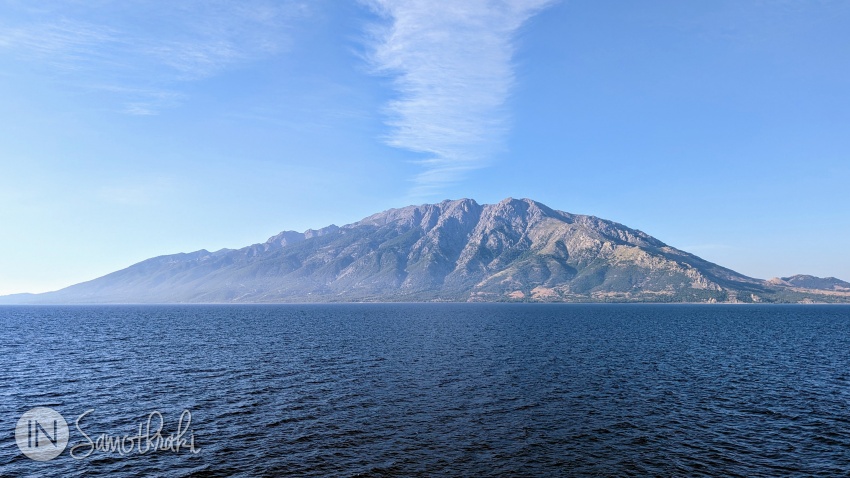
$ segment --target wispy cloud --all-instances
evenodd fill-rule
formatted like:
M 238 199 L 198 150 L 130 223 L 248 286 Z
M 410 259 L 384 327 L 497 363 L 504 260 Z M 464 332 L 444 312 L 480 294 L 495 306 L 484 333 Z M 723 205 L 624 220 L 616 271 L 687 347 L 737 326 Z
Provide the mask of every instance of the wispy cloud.
M 14 28 L 3 28 L 0 32 L 0 47 L 14 49 L 22 56 L 38 60 L 46 60 L 51 66 L 66 70 L 75 70 L 83 67 L 83 63 L 89 63 L 102 55 L 99 51 L 116 40 L 115 33 L 108 28 L 65 19 L 34 23 Z
M 393 129 L 386 141 L 392 146 L 429 155 L 421 162 L 423 170 L 414 180 L 413 196 L 427 196 L 437 192 L 445 185 L 460 180 L 466 172 L 486 166 L 492 155 L 502 147 L 509 120 L 505 105 L 515 78 L 512 58 L 515 48 L 515 32 L 532 16 L 551 2 L 547 0 L 467 0 L 459 2 L 371 0 L 364 2 L 388 22 L 370 30 L 374 44 L 370 59 L 377 73 L 392 75 L 398 96 L 387 105 L 388 125 Z
M 156 202 L 161 202 L 169 194 L 175 191 L 175 183 L 171 178 L 163 177 L 156 178 L 139 178 L 129 181 L 102 186 L 99 190 L 97 195 L 99 199 L 107 202 L 130 206 L 144 205 Z
M 156 114 L 161 108 L 177 105 L 181 90 L 189 82 L 215 75 L 225 70 L 281 52 L 288 46 L 287 27 L 297 18 L 305 14 L 306 8 L 298 1 L 251 0 L 242 2 L 194 1 L 164 3 L 129 1 L 88 6 L 86 2 L 68 3 L 50 3 L 18 13 L 16 20 L 0 20 L 0 49 L 17 56 L 20 60 L 41 64 L 49 74 L 62 76 L 63 83 L 70 83 L 118 95 L 123 99 L 123 112 L 138 115 Z
M 142 88 L 119 86 L 112 84 L 88 84 L 87 88 L 113 94 L 120 97 L 124 100 L 124 106 L 122 112 L 130 115 L 139 116 L 150 116 L 157 115 L 162 109 L 173 107 L 179 104 L 186 95 L 178 91 L 161 88 Z

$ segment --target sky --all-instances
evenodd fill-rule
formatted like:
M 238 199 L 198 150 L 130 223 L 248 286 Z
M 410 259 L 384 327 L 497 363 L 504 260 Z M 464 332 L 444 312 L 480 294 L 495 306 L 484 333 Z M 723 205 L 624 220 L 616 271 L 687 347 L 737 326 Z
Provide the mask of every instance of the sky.
M 823 0 L 680 1 L 582 0 L 362 0 L 271 0 L 158 2 L 137 0 L 0 1 L 0 294 L 49 291 L 104 275 L 150 257 L 202 249 L 237 248 L 262 241 L 279 232 L 346 224 L 389 208 L 465 197 L 489 204 L 508 197 L 532 198 L 556 209 L 614 220 L 739 272 L 764 279 L 801 273 L 850 279 L 850 2 Z

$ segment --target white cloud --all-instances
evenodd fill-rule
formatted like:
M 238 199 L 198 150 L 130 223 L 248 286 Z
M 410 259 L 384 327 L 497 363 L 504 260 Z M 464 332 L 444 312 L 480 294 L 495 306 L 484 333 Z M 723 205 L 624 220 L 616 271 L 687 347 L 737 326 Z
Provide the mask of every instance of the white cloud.
M 33 23 L 21 27 L 0 29 L 0 47 L 14 49 L 20 57 L 30 60 L 44 61 L 54 68 L 67 71 L 83 69 L 103 59 L 103 50 L 115 46 L 118 42 L 115 32 L 106 27 L 94 25 L 84 22 L 61 19 L 61 20 Z
M 130 115 L 137 116 L 153 116 L 158 114 L 158 109 L 153 105 L 146 103 L 127 103 L 122 111 Z
M 444 185 L 460 180 L 466 172 L 486 166 L 492 154 L 501 148 L 509 118 L 504 106 L 514 82 L 513 54 L 515 33 L 527 19 L 551 2 L 547 0 L 473 0 L 436 2 L 432 0 L 373 0 L 365 3 L 389 22 L 372 29 L 373 51 L 370 59 L 377 73 L 392 75 L 398 97 L 387 104 L 388 125 L 393 129 L 386 142 L 395 147 L 427 154 L 428 158 L 420 162 L 425 170 L 415 178 L 414 196 L 426 196 L 436 192 Z
M 157 178 L 138 178 L 132 181 L 119 182 L 103 186 L 99 189 L 98 194 L 99 199 L 109 202 L 130 206 L 144 205 L 163 201 L 165 197 L 176 190 L 174 181 L 171 178 L 163 177 Z
M 130 114 L 155 114 L 162 108 L 177 104 L 176 98 L 185 96 L 174 91 L 185 87 L 188 82 L 212 76 L 246 63 L 268 57 L 285 49 L 289 42 L 287 30 L 292 21 L 305 13 L 305 7 L 298 1 L 253 0 L 244 2 L 198 1 L 155 3 L 128 0 L 123 2 L 88 5 L 84 3 L 46 3 L 43 7 L 27 11 L 23 6 L 16 22 L 0 20 L 0 48 L 24 61 L 41 64 L 47 74 L 60 75 L 62 83 L 71 83 L 122 96 L 123 112 Z
M 117 95 L 125 100 L 122 112 L 130 115 L 139 116 L 150 116 L 157 115 L 163 109 L 175 106 L 186 96 L 176 91 L 165 89 L 124 87 L 108 84 L 103 85 L 93 84 L 88 87 L 93 90 L 98 90 L 103 91 Z

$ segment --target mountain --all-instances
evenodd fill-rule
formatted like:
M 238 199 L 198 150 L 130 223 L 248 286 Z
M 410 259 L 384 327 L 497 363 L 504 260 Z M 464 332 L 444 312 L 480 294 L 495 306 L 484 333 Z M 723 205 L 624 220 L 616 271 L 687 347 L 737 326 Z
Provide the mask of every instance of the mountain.
M 533 200 L 508 198 L 496 204 L 481 205 L 468 198 L 384 211 L 343 227 L 332 226 L 304 232 L 284 231 L 265 242 L 234 250 L 202 251 L 156 257 L 99 278 L 45 294 L 8 296 L 5 303 L 183 303 L 378 301 L 541 301 L 740 302 L 850 301 L 850 292 L 841 289 L 845 283 L 834 279 L 787 279 L 768 281 L 748 277 L 672 247 L 640 231 L 596 217 L 559 212 Z M 834 281 L 840 286 L 824 291 L 819 281 Z
M 821 278 L 809 275 L 796 275 L 789 277 L 784 277 L 780 279 L 793 287 L 831 291 L 850 291 L 850 283 L 838 279 L 833 277 Z

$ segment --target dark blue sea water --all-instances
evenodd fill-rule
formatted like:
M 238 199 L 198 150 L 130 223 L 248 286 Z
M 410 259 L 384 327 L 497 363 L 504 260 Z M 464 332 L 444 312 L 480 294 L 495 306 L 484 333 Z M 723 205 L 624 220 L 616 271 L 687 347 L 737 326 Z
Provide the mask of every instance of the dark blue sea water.
M 362 305 L 11 307 L 0 308 L 0 476 L 682 476 L 847 476 L 850 471 L 850 306 L 541 305 L 473 304 Z M 73 422 L 91 408 L 80 427 L 91 438 L 139 435 L 139 428 L 156 410 L 163 415 L 163 437 L 176 432 L 181 411 L 191 411 L 190 434 L 196 448 L 120 455 L 99 450 L 80 460 L 69 456 L 71 446 L 87 443 Z M 40 463 L 25 457 L 15 442 L 15 425 L 24 412 L 39 405 L 58 410 L 71 427 L 68 447 L 58 458 Z

